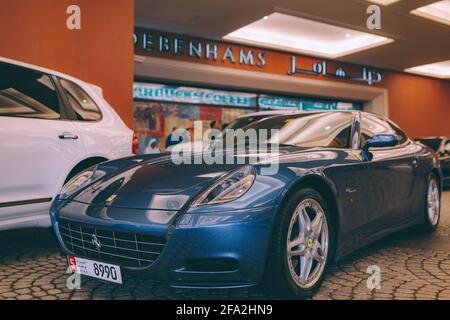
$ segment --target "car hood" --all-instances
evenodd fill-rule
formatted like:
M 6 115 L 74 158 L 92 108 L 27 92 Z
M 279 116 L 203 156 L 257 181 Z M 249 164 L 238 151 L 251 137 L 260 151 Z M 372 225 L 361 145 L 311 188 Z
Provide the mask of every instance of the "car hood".
M 70 200 L 97 206 L 105 206 L 140 209 L 175 210 L 180 210 L 191 199 L 207 188 L 213 181 L 230 171 L 237 169 L 243 165 L 232 165 L 180 164 L 175 164 L 169 154 L 138 163 L 134 162 L 124 169 L 120 170 L 116 173 L 99 180 L 76 195 Z
M 277 157 L 280 165 L 297 168 L 301 167 L 308 168 L 332 164 L 340 157 L 346 157 L 346 152 L 340 155 L 340 151 L 321 148 L 303 148 L 288 146 L 290 147 L 282 147 L 268 157 L 268 153 L 253 152 L 249 150 L 246 154 L 232 154 L 234 164 L 196 164 L 191 157 L 191 164 L 175 164 L 170 154 L 146 156 L 119 160 L 120 164 L 114 165 L 106 163 L 98 168 L 105 168 L 108 174 L 96 182 L 86 188 L 69 200 L 83 203 L 93 206 L 100 206 L 137 209 L 172 210 L 176 211 L 180 210 L 219 178 L 247 164 L 249 159 L 241 159 L 245 164 L 239 164 L 238 158 L 256 157 L 259 161 L 254 164 L 258 173 L 262 173 L 263 168 Z M 222 161 L 226 163 L 231 153 L 226 152 Z M 294 174 L 302 174 L 297 170 Z

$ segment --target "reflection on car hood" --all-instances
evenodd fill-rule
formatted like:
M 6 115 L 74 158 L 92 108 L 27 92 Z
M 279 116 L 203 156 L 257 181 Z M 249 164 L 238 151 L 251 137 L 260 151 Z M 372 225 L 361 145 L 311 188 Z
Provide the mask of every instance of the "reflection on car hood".
M 136 162 L 115 174 L 99 181 L 84 190 L 72 200 L 93 205 L 129 208 L 168 210 L 179 210 L 193 197 L 210 185 L 212 181 L 241 165 L 230 165 L 182 164 L 178 165 L 173 162 L 169 154 L 136 164 Z
M 149 157 L 145 156 L 129 159 L 129 166 L 124 166 L 114 174 L 109 175 L 80 192 L 71 200 L 97 206 L 103 206 L 127 208 L 165 210 L 180 210 L 192 199 L 212 184 L 215 180 L 233 170 L 237 169 L 246 164 L 236 164 L 238 158 L 251 156 L 258 157 L 263 167 L 272 161 L 266 158 L 267 154 L 248 151 L 247 156 L 242 154 L 234 154 L 234 164 L 193 164 L 175 164 L 170 155 L 155 156 Z M 286 160 L 289 162 L 293 161 L 297 163 L 302 162 L 309 163 L 327 159 L 330 163 L 336 159 L 336 153 L 293 147 L 284 147 L 271 156 L 279 156 L 278 160 L 282 162 Z M 225 163 L 229 153 L 224 155 L 223 163 Z

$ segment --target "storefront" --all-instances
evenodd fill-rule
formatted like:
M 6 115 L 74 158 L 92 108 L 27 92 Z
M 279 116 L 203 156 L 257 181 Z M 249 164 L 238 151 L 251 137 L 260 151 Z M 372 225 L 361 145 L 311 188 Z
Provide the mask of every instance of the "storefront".
M 135 28 L 134 39 L 134 90 L 133 127 L 139 139 L 139 152 L 145 153 L 165 150 L 165 140 L 175 127 L 191 130 L 194 120 L 201 120 L 205 129 L 210 127 L 212 122 L 219 129 L 237 117 L 246 113 L 273 109 L 310 110 L 362 110 L 376 113 L 392 119 L 407 130 L 412 137 L 423 135 L 426 130 L 433 131 L 434 127 L 424 128 L 424 124 L 413 125 L 422 119 L 415 114 L 428 111 L 421 101 L 425 98 L 428 104 L 438 109 L 445 107 L 438 80 L 353 64 L 232 43 L 199 38 L 139 28 Z M 398 86 L 415 88 L 420 86 L 421 90 L 399 90 Z M 425 96 L 421 91 L 431 93 Z M 437 123 L 442 122 L 438 116 Z
M 134 129 L 137 135 L 140 153 L 158 152 L 166 148 L 166 139 L 175 128 L 182 128 L 192 132 L 194 120 L 201 120 L 204 130 L 214 127 L 220 129 L 224 127 L 238 117 L 247 113 L 268 110 L 301 110 L 306 111 L 329 110 L 362 110 L 363 102 L 342 101 L 309 97 L 272 95 L 268 94 L 241 92 L 226 90 L 218 90 L 195 87 L 169 85 L 146 82 L 134 82 Z

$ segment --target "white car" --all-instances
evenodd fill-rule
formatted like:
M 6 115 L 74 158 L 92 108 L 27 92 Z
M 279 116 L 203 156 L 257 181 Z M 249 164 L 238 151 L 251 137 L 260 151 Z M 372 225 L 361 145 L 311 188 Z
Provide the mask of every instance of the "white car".
M 76 174 L 89 167 L 103 161 L 132 155 L 135 140 L 133 134 L 103 97 L 100 88 L 69 76 L 46 69 L 0 57 L 0 230 L 29 227 L 50 227 L 49 210 L 52 201 L 67 181 Z

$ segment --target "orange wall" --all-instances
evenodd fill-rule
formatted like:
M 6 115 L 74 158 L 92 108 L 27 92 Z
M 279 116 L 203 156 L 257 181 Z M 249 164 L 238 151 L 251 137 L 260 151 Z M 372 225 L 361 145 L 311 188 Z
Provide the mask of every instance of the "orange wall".
M 133 71 L 133 52 L 132 37 L 134 21 L 134 0 L 128 0 L 11 0 L 2 2 L 0 12 L 0 56 L 15 59 L 53 69 L 76 77 L 102 87 L 104 96 L 128 125 L 132 127 L 132 93 Z M 66 8 L 73 3 L 81 7 L 81 30 L 67 30 L 66 25 L 67 16 Z
M 450 81 L 442 80 L 386 70 L 377 70 L 382 72 L 383 77 L 382 81 L 374 86 L 389 89 L 389 108 L 390 118 L 406 131 L 412 137 L 435 135 L 450 135 Z M 202 39 L 202 43 L 218 44 L 219 60 L 191 57 L 187 55 L 186 50 L 181 54 L 177 55 L 173 54 L 173 42 L 171 42 L 172 52 L 147 51 L 142 49 L 142 33 L 147 32 L 154 35 L 154 41 L 156 46 L 159 35 L 169 36 L 171 40 L 175 37 L 183 39 L 185 43 L 191 40 L 198 42 L 198 38 L 139 28 L 135 28 L 135 33 L 139 35 L 139 41 L 135 46 L 135 53 L 139 55 L 147 55 L 157 57 L 212 65 L 233 68 L 286 75 L 290 67 L 290 61 L 292 54 L 273 50 L 253 48 L 243 45 Z M 233 64 L 228 60 L 222 61 L 222 57 L 227 47 L 231 48 L 237 58 L 241 48 L 252 49 L 254 53 L 263 52 L 267 63 L 264 67 L 260 68 L 256 66 L 240 65 L 237 61 Z M 358 75 L 361 71 L 361 66 L 327 60 L 329 69 L 332 71 L 342 65 L 349 74 Z M 297 55 L 297 67 L 305 69 L 311 69 L 312 64 L 323 59 Z M 298 74 L 294 76 L 321 79 L 325 78 L 321 75 L 312 75 Z M 334 79 L 341 82 L 356 83 L 352 81 Z
M 406 131 L 411 137 L 415 137 L 437 135 L 445 135 L 450 136 L 450 81 L 441 80 L 430 78 L 399 73 L 390 72 L 385 77 L 380 86 L 389 89 L 389 106 L 390 118 Z

